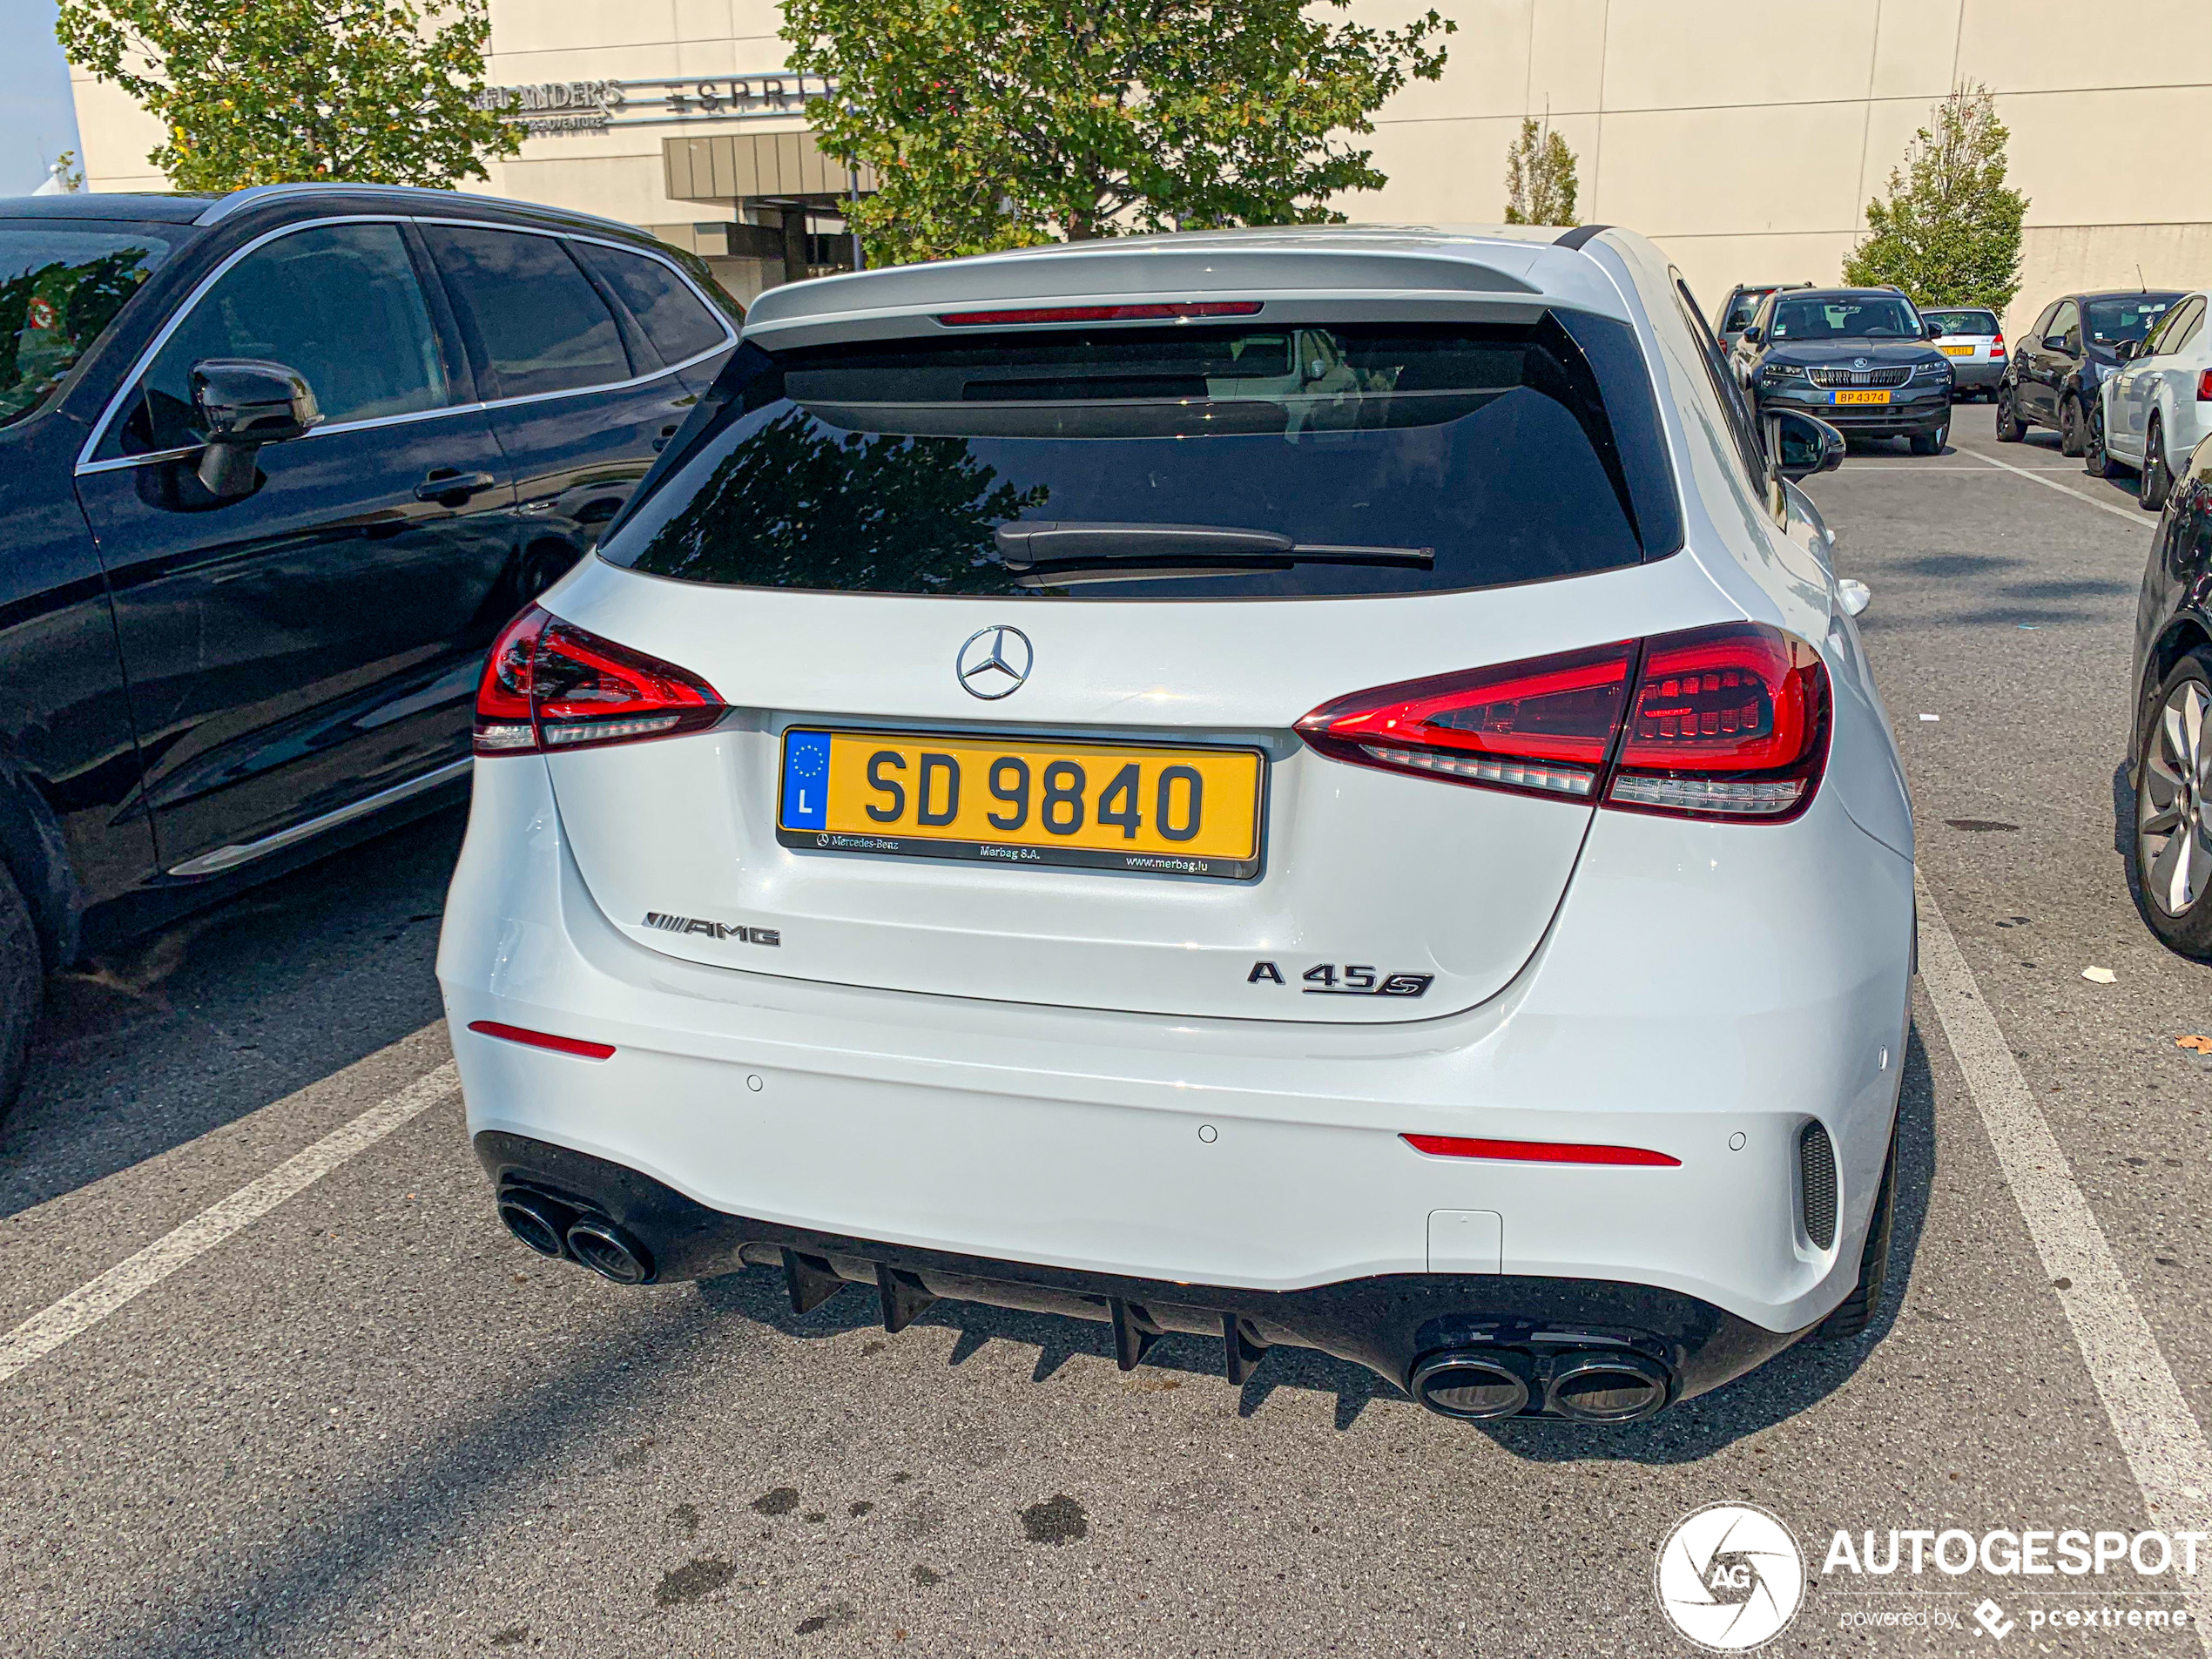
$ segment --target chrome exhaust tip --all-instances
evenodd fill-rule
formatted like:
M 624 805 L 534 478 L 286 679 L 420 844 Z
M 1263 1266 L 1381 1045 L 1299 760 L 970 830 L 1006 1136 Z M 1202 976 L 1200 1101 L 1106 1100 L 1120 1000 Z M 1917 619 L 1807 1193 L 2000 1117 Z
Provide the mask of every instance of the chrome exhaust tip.
M 1554 1367 L 1547 1387 L 1545 1406 L 1550 1413 L 1575 1421 L 1592 1424 L 1624 1424 L 1652 1417 L 1666 1405 L 1670 1393 L 1670 1378 L 1663 1366 L 1629 1352 L 1585 1352 L 1562 1356 Z
M 644 1248 L 622 1228 L 603 1217 L 586 1215 L 578 1218 L 568 1230 L 565 1238 L 567 1251 L 582 1264 L 615 1283 L 629 1285 L 644 1285 L 653 1274 L 651 1258 Z
M 566 1253 L 563 1241 L 568 1224 L 567 1210 L 525 1189 L 510 1188 L 500 1192 L 496 1203 L 497 1215 L 513 1236 L 534 1251 L 549 1258 L 562 1258 Z
M 1480 1420 L 1511 1416 L 1523 1410 L 1531 1397 L 1528 1380 L 1515 1363 L 1516 1355 L 1461 1349 L 1443 1351 L 1426 1357 L 1413 1367 L 1409 1391 L 1422 1406 L 1442 1415 L 1466 1420 Z

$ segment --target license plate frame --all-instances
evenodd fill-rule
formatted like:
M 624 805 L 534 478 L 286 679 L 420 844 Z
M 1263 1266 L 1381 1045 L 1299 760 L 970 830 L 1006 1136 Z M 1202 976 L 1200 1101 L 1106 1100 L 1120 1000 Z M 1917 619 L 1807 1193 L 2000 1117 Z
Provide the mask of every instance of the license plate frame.
M 775 836 L 779 846 L 794 850 L 904 859 L 933 859 L 1063 870 L 1076 869 L 1233 880 L 1253 880 L 1264 868 L 1271 769 L 1267 752 L 1257 745 L 1123 741 L 815 723 L 789 725 L 778 734 Z M 823 803 L 807 814 L 813 821 L 794 823 L 792 740 L 804 737 L 828 740 L 820 750 L 826 768 L 834 740 L 961 751 L 1008 750 L 1077 762 L 1109 757 L 1174 765 L 1196 756 L 1208 762 L 1250 760 L 1253 768 L 1250 854 L 1229 855 L 1217 850 L 1187 853 L 1149 847 L 1121 849 L 1049 843 L 1037 824 L 1043 809 L 1035 792 L 1028 821 L 1012 840 L 977 840 L 914 833 L 911 819 L 898 827 L 878 830 L 832 826 L 826 775 Z M 1095 825 L 1087 793 L 1085 823 Z
M 1975 354 L 1976 347 L 1970 345 L 1957 345 L 1955 346 L 1939 346 L 1939 349 L 1943 354 L 1952 357 L 1971 357 Z
M 1834 390 L 1831 395 L 1832 406 L 1886 406 L 1892 401 L 1892 392 L 1887 388 L 1871 389 L 1864 388 Z

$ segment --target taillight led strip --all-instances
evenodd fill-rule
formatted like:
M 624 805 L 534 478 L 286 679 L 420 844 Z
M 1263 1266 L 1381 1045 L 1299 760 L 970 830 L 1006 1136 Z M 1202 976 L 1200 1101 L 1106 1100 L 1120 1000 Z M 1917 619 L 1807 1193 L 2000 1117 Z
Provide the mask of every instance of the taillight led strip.
M 1374 688 L 1325 705 L 1296 723 L 1302 738 L 1323 753 L 1357 764 L 1523 794 L 1588 801 L 1618 810 L 1734 821 L 1784 821 L 1809 806 L 1825 761 L 1830 713 L 1827 671 L 1810 644 L 1764 624 L 1730 623 Z

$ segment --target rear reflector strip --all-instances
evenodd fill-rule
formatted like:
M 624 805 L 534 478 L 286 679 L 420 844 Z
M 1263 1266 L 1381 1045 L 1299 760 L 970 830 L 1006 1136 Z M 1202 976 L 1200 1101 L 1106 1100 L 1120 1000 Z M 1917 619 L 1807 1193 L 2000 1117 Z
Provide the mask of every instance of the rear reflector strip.
M 593 1060 L 605 1060 L 616 1052 L 614 1045 L 563 1036 L 490 1021 L 471 1022 L 468 1028 L 472 1032 L 521 1044 Z
M 1109 321 L 1168 320 L 1256 315 L 1263 309 L 1260 302 L 1252 301 L 1150 303 L 982 311 L 939 314 L 937 320 L 947 327 L 989 327 L 1028 324 L 1060 324 Z
M 1596 1144 L 1534 1142 L 1410 1134 L 1402 1134 L 1401 1138 L 1416 1150 L 1433 1156 L 1496 1160 L 1679 1168 L 1681 1160 L 1659 1152 L 1638 1148 Z

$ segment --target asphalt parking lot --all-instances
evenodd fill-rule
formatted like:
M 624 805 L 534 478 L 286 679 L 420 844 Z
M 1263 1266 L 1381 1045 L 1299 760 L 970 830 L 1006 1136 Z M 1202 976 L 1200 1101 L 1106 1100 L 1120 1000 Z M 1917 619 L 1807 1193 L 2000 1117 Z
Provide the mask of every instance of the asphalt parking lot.
M 978 1653 L 1646 1655 L 1689 1651 L 1654 1603 L 1654 1550 L 1687 1511 L 1724 1499 L 1765 1506 L 1805 1544 L 1813 1581 L 1777 1654 L 1948 1653 L 2000 1648 L 1971 1615 L 1986 1598 L 2011 1621 L 2004 1652 L 2195 1653 L 2195 1631 L 2031 1627 L 2032 1608 L 2190 1608 L 2188 1578 L 1820 1574 L 1831 1534 L 1896 1528 L 2212 1529 L 2198 1424 L 2212 1408 L 2211 1057 L 2175 1040 L 2212 1035 L 2212 972 L 2165 954 L 2135 917 L 2118 850 L 2131 619 L 2152 519 L 2037 436 L 2000 447 L 1978 405 L 1939 458 L 1875 448 L 1811 487 L 1838 537 L 1838 568 L 1873 588 L 1864 626 L 1914 788 L 1925 896 L 1892 1294 L 1874 1332 L 1855 1345 L 1796 1349 L 1737 1384 L 1629 1430 L 1458 1424 L 1426 1414 L 1350 1365 L 1279 1349 L 1241 1390 L 1222 1380 L 1217 1345 L 1172 1336 L 1134 1373 L 1116 1371 L 1106 1327 L 941 1303 L 894 1338 L 857 1292 L 794 1318 L 770 1271 L 629 1291 L 530 1255 L 503 1233 L 464 1141 L 430 964 L 459 819 L 430 819 L 57 981 L 25 1099 L 1 1136 L 0 1419 L 0 1654 L 165 1659 L 190 1655 Z M 390 1100 L 427 1106 L 279 1202 L 219 1210 L 360 1116 Z

